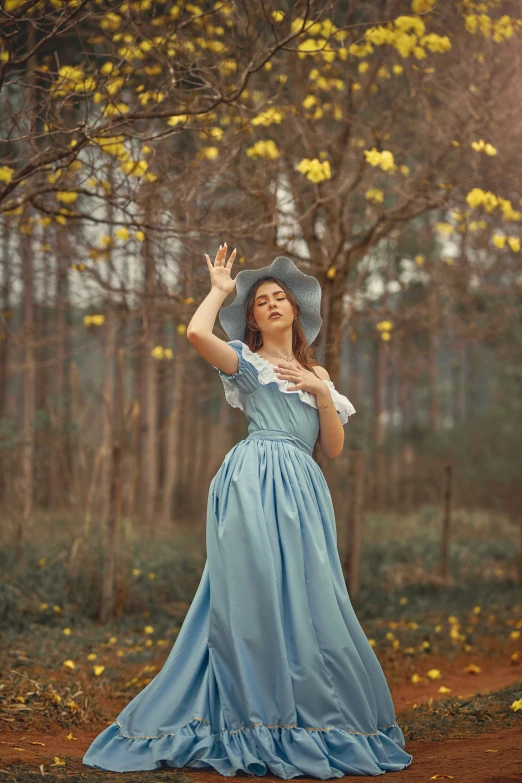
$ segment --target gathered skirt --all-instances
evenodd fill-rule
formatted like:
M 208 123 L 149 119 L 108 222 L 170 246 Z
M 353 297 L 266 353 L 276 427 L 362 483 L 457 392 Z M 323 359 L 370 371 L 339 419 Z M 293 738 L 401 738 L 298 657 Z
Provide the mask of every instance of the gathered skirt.
M 199 586 L 166 663 L 154 678 L 94 740 L 83 758 L 84 765 L 119 772 L 167 767 L 212 768 L 226 777 L 242 771 L 260 776 L 268 772 L 285 780 L 302 775 L 324 779 L 353 775 L 378 775 L 410 766 L 413 757 L 404 750 L 405 739 L 395 717 L 392 699 L 382 668 L 351 606 L 339 560 L 334 512 L 329 489 L 306 441 L 277 429 L 252 433 L 229 451 L 211 483 L 208 497 L 206 534 L 207 558 Z

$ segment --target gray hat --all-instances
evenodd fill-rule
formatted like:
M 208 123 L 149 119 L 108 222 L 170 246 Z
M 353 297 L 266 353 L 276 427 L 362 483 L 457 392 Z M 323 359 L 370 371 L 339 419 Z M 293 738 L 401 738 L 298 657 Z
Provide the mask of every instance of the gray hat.
M 243 341 L 245 337 L 246 313 L 246 302 L 247 296 L 253 284 L 259 280 L 272 275 L 285 283 L 292 292 L 298 302 L 300 309 L 299 319 L 308 344 L 312 344 L 320 331 L 323 321 L 320 314 L 321 288 L 319 281 L 314 277 L 304 273 L 288 258 L 284 256 L 278 256 L 270 265 L 254 270 L 242 270 L 236 276 L 236 296 L 232 303 L 219 311 L 219 322 L 231 340 L 236 339 Z

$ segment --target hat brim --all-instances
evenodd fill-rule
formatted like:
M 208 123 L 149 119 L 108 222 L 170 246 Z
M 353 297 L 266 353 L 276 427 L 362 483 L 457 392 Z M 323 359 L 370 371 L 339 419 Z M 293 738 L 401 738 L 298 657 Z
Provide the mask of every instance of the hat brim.
M 319 281 L 314 277 L 303 272 L 288 258 L 284 256 L 278 256 L 270 265 L 254 270 L 241 270 L 236 277 L 236 297 L 230 305 L 220 310 L 219 315 L 220 324 L 231 340 L 236 338 L 244 342 L 245 336 L 246 312 L 246 302 L 247 296 L 253 284 L 266 277 L 273 276 L 285 283 L 292 292 L 299 304 L 300 310 L 299 319 L 308 344 L 313 343 L 321 328 L 323 320 L 320 314 L 321 294 L 321 287 Z

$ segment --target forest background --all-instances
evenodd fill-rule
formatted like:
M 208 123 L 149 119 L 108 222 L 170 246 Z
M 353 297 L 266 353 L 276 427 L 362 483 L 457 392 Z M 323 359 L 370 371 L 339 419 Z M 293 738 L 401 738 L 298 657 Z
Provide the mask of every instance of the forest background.
M 227 404 L 217 372 L 197 355 L 186 339 L 186 325 L 210 286 L 204 252 L 213 257 L 222 241 L 239 250 L 234 270 L 263 266 L 285 254 L 321 282 L 323 328 L 315 346 L 317 358 L 357 410 L 345 427 L 345 452 L 333 462 L 314 452 L 329 481 L 336 512 L 339 548 L 351 594 L 362 620 L 460 606 L 479 616 L 482 603 L 505 610 L 510 642 L 520 643 L 522 566 L 521 341 L 522 99 L 520 6 L 512 2 L 359 1 L 239 2 L 5 0 L 0 15 L 0 567 L 0 613 L 3 627 L 18 634 L 36 625 L 62 633 L 92 621 L 136 623 L 136 618 L 170 615 L 181 622 L 199 581 L 205 558 L 205 518 L 209 483 L 229 449 L 246 433 L 246 418 Z M 448 645 L 461 651 L 471 640 L 450 620 Z M 392 653 L 414 646 L 382 633 Z M 228 340 L 217 321 L 215 333 Z

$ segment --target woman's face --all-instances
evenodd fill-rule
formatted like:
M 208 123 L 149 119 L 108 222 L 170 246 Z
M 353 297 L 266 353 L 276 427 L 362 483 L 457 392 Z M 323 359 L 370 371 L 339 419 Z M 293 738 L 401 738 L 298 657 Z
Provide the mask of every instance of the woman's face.
M 253 311 L 254 318 L 262 334 L 278 334 L 292 328 L 294 317 L 293 308 L 285 293 L 279 284 L 271 281 L 259 285 L 256 293 L 254 302 Z

